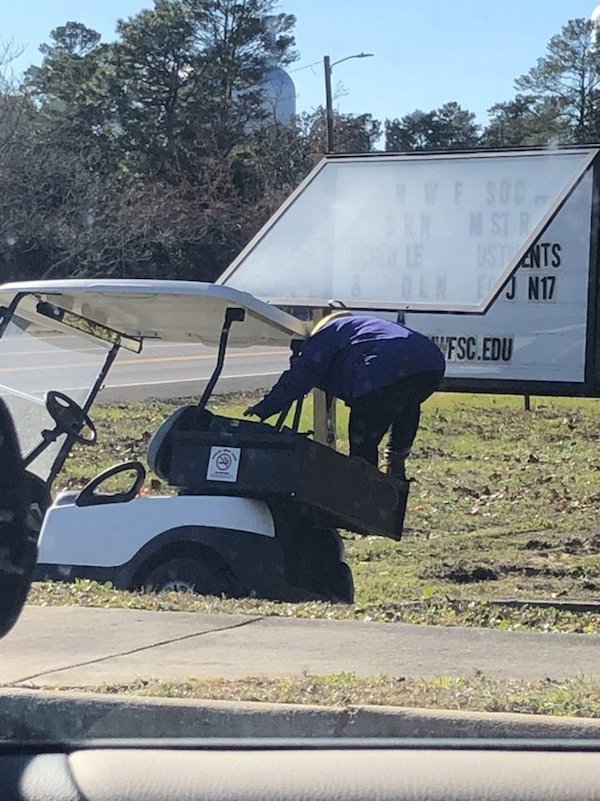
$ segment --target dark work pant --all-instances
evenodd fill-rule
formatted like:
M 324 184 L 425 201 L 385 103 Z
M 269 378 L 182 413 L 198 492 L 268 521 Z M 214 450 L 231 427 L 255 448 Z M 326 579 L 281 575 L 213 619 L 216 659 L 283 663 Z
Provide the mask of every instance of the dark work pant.
M 374 465 L 378 466 L 378 447 L 386 433 L 390 432 L 387 448 L 396 453 L 408 454 L 417 433 L 420 417 L 420 406 L 429 396 L 439 388 L 443 375 L 442 371 L 431 371 L 416 374 L 400 379 L 378 391 L 359 398 L 351 404 L 349 424 L 350 456 L 360 457 Z

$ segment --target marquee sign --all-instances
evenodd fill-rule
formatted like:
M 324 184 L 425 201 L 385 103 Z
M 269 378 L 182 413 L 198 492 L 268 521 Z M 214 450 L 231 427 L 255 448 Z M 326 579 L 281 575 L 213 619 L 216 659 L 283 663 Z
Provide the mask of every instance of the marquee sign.
M 586 147 L 436 154 L 333 156 L 323 160 L 242 252 L 218 282 L 249 292 L 275 305 L 323 308 L 333 298 L 352 308 L 400 312 L 408 325 L 429 334 L 446 353 L 448 386 L 457 389 L 578 394 L 600 394 L 600 377 L 597 184 L 596 168 L 600 147 Z

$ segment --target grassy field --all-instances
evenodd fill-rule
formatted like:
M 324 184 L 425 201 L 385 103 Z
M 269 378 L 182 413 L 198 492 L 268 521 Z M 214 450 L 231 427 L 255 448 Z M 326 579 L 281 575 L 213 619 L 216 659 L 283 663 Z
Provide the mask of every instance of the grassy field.
M 285 604 L 252 599 L 235 600 L 168 593 L 159 595 L 118 592 L 92 582 L 36 584 L 32 589 L 29 602 L 42 605 L 69 605 L 240 613 L 385 622 L 402 622 L 495 627 L 500 629 L 600 633 L 600 613 L 559 607 L 568 601 L 600 602 L 600 401 L 534 399 L 533 411 L 525 412 L 522 399 L 440 394 L 426 404 L 409 471 L 413 480 L 404 538 L 400 544 L 380 538 L 345 535 L 348 558 L 356 581 L 356 604 L 349 606 L 320 603 Z M 564 681 L 499 681 L 478 673 L 458 679 L 445 676 L 429 679 L 382 676 L 368 678 L 347 674 L 271 679 L 251 676 L 237 681 L 199 680 L 165 683 L 148 677 L 126 685 L 104 685 L 93 689 L 103 692 L 170 697 L 324 704 L 337 706 L 379 704 L 496 712 L 504 711 L 595 717 L 600 716 L 599 682 L 580 678 Z M 179 404 L 151 402 L 97 407 L 95 414 L 100 438 L 97 448 L 75 450 L 59 482 L 60 489 L 80 486 L 109 464 L 144 455 L 148 439 L 159 423 Z M 237 416 L 253 398 L 224 398 L 216 405 L 219 412 Z M 545 599 L 557 607 L 516 606 L 501 602 L 510 599 Z M 338 427 L 345 434 L 346 415 L 342 407 Z M 169 491 L 154 480 L 150 492 Z M 305 412 L 303 427 L 310 428 L 310 405 Z
M 347 556 L 355 577 L 357 602 L 353 608 L 323 604 L 272 604 L 256 600 L 236 601 L 175 596 L 156 597 L 118 593 L 86 583 L 71 587 L 36 585 L 30 597 L 31 603 L 72 603 L 160 608 L 204 608 L 316 617 L 353 617 L 359 619 L 589 632 L 600 632 L 600 614 L 534 608 L 516 609 L 494 603 L 507 598 L 600 601 L 600 401 L 534 399 L 532 412 L 525 412 L 522 398 L 437 394 L 425 405 L 421 427 L 407 471 L 413 479 L 404 538 L 400 544 L 380 538 L 346 535 Z M 144 456 L 148 437 L 178 403 L 145 402 L 96 407 L 94 415 L 100 436 L 97 447 L 75 450 L 59 480 L 58 489 L 81 486 L 101 469 L 119 461 Z M 253 399 L 239 397 L 219 399 L 213 408 L 229 415 L 239 414 Z M 337 426 L 345 436 L 346 412 L 342 405 Z M 310 403 L 304 413 L 303 428 L 310 427 Z M 168 489 L 153 481 L 153 492 Z

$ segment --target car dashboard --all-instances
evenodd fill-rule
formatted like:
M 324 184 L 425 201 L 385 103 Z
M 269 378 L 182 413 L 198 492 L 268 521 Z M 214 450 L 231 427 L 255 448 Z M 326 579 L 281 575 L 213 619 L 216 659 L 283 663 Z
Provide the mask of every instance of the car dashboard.
M 4 801 L 221 801 L 283 801 L 301 799 L 319 801 L 485 801 L 577 801 L 600 798 L 600 741 L 487 741 L 481 740 L 361 741 L 337 740 L 261 741 L 143 741 L 91 742 L 78 745 L 0 746 L 0 798 Z

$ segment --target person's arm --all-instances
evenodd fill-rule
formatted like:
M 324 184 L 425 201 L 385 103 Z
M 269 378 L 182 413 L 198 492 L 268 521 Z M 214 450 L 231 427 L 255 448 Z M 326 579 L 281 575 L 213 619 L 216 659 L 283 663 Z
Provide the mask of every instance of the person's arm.
M 306 342 L 301 354 L 291 359 L 289 369 L 284 372 L 271 390 L 261 401 L 244 412 L 245 416 L 256 415 L 263 420 L 283 410 L 296 400 L 300 399 L 316 386 L 320 386 L 326 374 L 332 358 L 336 351 L 336 342 L 335 331 L 329 332 L 325 329 Z

